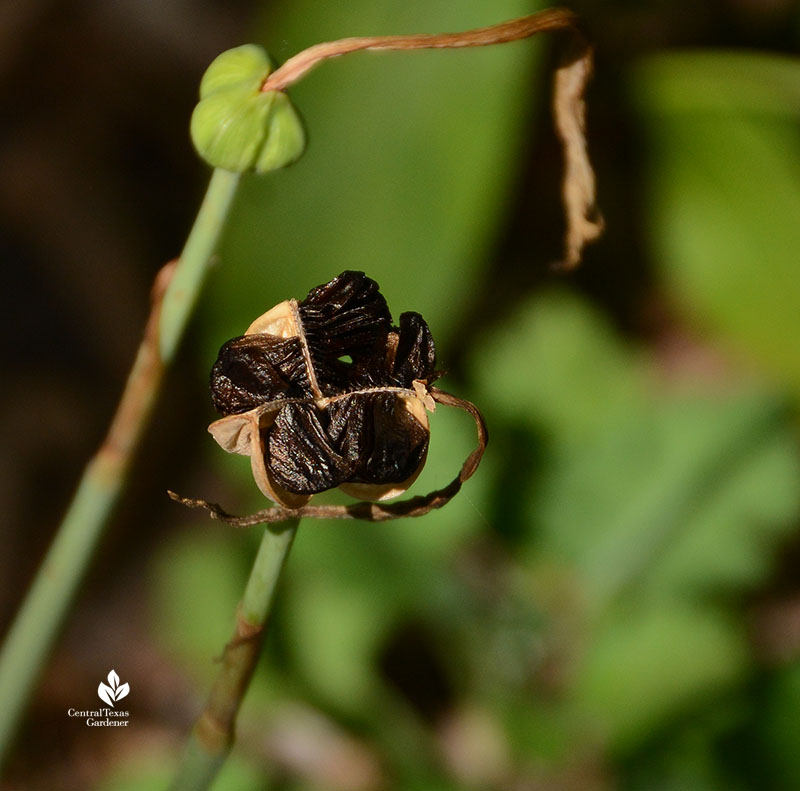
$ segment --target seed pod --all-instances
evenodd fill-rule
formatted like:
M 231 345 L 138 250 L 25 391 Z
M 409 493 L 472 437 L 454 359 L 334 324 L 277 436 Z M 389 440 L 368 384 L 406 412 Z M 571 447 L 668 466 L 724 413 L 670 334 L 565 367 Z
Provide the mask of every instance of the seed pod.
M 252 170 L 263 173 L 286 166 L 297 160 L 305 149 L 305 133 L 301 122 L 285 93 L 277 91 L 261 91 L 262 85 L 273 68 L 265 51 L 256 45 L 244 45 L 221 53 L 209 66 L 200 84 L 200 100 L 193 112 L 190 125 L 190 134 L 195 147 L 204 160 L 213 166 L 237 172 Z
M 430 440 L 426 408 L 434 405 L 427 388 L 435 380 L 435 345 L 425 320 L 417 313 L 402 313 L 398 326 L 392 326 L 392 317 L 377 284 L 362 272 L 346 271 L 329 282 L 311 290 L 304 301 L 286 300 L 257 318 L 243 335 L 224 344 L 210 375 L 213 404 L 224 417 L 212 423 L 208 429 L 224 450 L 250 456 L 254 478 L 262 492 L 283 507 L 296 509 L 305 505 L 312 495 L 335 487 L 359 499 L 384 500 L 399 496 L 413 483 L 424 465 Z

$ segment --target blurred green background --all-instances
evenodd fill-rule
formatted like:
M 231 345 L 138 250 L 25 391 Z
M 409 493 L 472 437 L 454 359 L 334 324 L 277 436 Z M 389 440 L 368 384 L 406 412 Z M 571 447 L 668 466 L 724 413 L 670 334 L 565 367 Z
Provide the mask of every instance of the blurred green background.
M 481 50 L 356 55 L 324 65 L 291 92 L 308 128 L 310 147 L 298 165 L 266 179 L 248 178 L 177 368 L 173 371 L 131 486 L 38 691 L 2 789 L 130 791 L 165 788 L 185 733 L 209 688 L 258 539 L 258 528 L 237 532 L 166 501 L 166 488 L 219 501 L 239 513 L 263 507 L 245 459 L 224 455 L 204 432 L 213 415 L 205 381 L 219 346 L 269 307 L 349 269 L 362 269 L 380 283 L 395 317 L 407 309 L 423 312 L 436 338 L 444 388 L 477 402 L 492 436 L 482 468 L 450 505 L 423 518 L 377 525 L 308 522 L 298 532 L 263 660 L 242 711 L 237 748 L 215 788 L 338 791 L 496 789 L 686 791 L 800 788 L 800 342 L 800 9 L 791 0 L 592 2 L 575 2 L 597 46 L 596 76 L 589 93 L 589 138 L 608 230 L 572 276 L 552 271 L 561 249 L 560 156 L 549 111 L 551 73 L 561 42 L 558 37 Z M 281 60 L 315 42 L 352 35 L 446 31 L 485 25 L 542 8 L 521 0 L 389 0 L 143 3 L 51 2 L 20 3 L 0 19 L 0 83 L 10 119 L 0 132 L 0 243 L 6 266 L 4 355 L 0 619 L 7 625 L 114 406 L 146 315 L 149 283 L 161 263 L 177 254 L 202 194 L 206 172 L 191 151 L 186 129 L 202 70 L 220 50 L 253 39 Z M 440 408 L 432 418 L 431 458 L 413 491 L 422 494 L 449 481 L 475 442 L 469 417 Z M 96 706 L 96 686 L 112 667 L 130 686 L 128 729 L 89 729 L 64 711 Z

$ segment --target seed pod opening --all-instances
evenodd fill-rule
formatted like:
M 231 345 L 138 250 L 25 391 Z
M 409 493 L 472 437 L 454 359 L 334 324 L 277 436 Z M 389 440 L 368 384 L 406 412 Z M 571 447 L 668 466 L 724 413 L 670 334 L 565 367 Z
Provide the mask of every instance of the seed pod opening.
M 335 487 L 359 499 L 384 500 L 401 495 L 418 476 L 425 462 L 430 437 L 426 406 L 433 406 L 426 388 L 435 380 L 435 345 L 426 322 L 418 313 L 403 313 L 396 327 L 377 283 L 362 272 L 347 271 L 327 283 L 312 289 L 302 303 L 290 298 L 257 318 L 243 335 L 224 344 L 210 374 L 213 405 L 223 416 L 208 428 L 224 450 L 250 456 L 255 481 L 263 493 L 285 508 L 299 508 L 306 504 L 312 495 Z

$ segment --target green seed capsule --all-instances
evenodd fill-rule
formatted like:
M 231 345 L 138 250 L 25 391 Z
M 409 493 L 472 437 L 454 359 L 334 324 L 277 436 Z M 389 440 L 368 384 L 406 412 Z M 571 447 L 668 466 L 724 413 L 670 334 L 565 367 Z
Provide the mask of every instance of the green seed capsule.
M 252 170 L 263 173 L 283 167 L 297 160 L 305 149 L 305 135 L 301 121 L 286 95 L 278 91 L 262 92 L 261 87 L 271 70 L 271 64 L 264 50 L 254 45 L 244 45 L 223 53 L 212 62 L 201 81 L 200 100 L 192 115 L 190 131 L 194 146 L 203 159 L 212 166 L 237 172 Z
M 200 83 L 200 96 L 201 100 L 216 92 L 237 88 L 248 88 L 252 91 L 258 91 L 272 70 L 272 65 L 265 50 L 257 45 L 247 44 L 226 51 L 217 56 L 207 69 Z
M 262 174 L 283 167 L 296 161 L 304 151 L 306 143 L 305 131 L 298 115 L 287 95 L 281 92 L 269 92 L 274 98 L 269 114 L 266 138 L 255 163 L 255 171 Z

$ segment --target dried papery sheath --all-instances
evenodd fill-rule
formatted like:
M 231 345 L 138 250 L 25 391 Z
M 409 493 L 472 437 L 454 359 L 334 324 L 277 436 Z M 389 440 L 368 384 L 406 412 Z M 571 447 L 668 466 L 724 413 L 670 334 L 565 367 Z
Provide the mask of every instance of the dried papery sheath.
M 210 375 L 213 405 L 224 416 L 208 429 L 224 450 L 249 456 L 255 481 L 263 493 L 285 509 L 303 508 L 314 494 L 337 487 L 356 498 L 379 501 L 399 496 L 413 483 L 424 465 L 429 445 L 429 427 L 426 409 L 434 406 L 428 390 L 435 377 L 435 346 L 426 321 L 417 313 L 403 313 L 396 327 L 377 284 L 361 272 L 346 271 L 326 284 L 313 288 L 302 302 L 287 299 L 255 320 L 243 335 L 224 344 Z
M 470 414 L 475 423 L 479 443 L 462 465 L 456 477 L 448 484 L 423 496 L 418 496 L 392 503 L 362 501 L 349 505 L 319 505 L 308 504 L 298 507 L 275 506 L 246 516 L 237 516 L 229 513 L 217 504 L 200 499 L 184 497 L 172 491 L 167 492 L 173 500 L 189 507 L 206 509 L 211 517 L 237 527 L 248 527 L 265 523 L 276 523 L 298 518 L 341 519 L 355 519 L 374 522 L 421 516 L 448 503 L 460 490 L 463 485 L 477 470 L 488 442 L 488 434 L 482 415 L 474 404 L 431 386 L 426 393 L 433 403 L 458 408 Z

